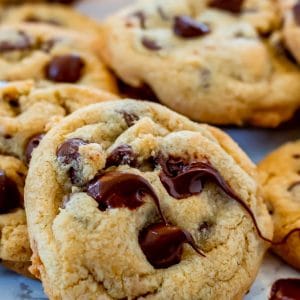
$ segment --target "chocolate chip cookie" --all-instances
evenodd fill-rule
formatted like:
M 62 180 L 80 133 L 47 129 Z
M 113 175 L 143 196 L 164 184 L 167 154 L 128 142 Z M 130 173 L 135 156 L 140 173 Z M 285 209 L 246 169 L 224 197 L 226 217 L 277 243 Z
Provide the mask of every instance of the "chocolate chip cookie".
M 273 219 L 274 225 L 274 241 L 275 243 L 284 239 L 285 241 L 279 245 L 274 244 L 273 250 L 287 262 L 294 267 L 300 269 L 300 186 L 300 141 L 287 144 L 278 149 L 265 158 L 259 165 L 259 170 L 264 190 L 266 200 L 268 203 L 269 209 Z
M 5 265 L 23 274 L 29 265 L 31 253 L 27 236 L 26 221 L 25 213 L 23 203 L 23 188 L 28 165 L 30 161 L 33 150 L 38 146 L 45 133 L 63 117 L 79 108 L 92 103 L 115 99 L 114 95 L 94 89 L 70 85 L 63 85 L 41 89 L 35 88 L 33 82 L 17 82 L 13 83 L 9 83 L 0 88 L 0 153 L 5 154 L 0 156 L 0 258 Z
M 195 120 L 219 124 L 234 124 L 241 125 L 250 124 L 258 126 L 274 127 L 283 121 L 289 119 L 300 105 L 299 69 L 276 44 L 271 43 L 267 37 L 275 30 L 279 28 L 281 18 L 275 1 L 268 0 L 262 1 L 226 1 L 216 0 L 204 1 L 188 0 L 170 1 L 161 0 L 149 1 L 142 0 L 107 19 L 104 25 L 102 54 L 106 61 L 122 80 L 134 87 L 146 85 L 150 86 L 161 102 Z
M 99 26 L 96 22 L 74 10 L 66 6 L 61 5 L 57 4 L 56 5 L 38 4 L 26 4 L 21 6 L 16 6 L 6 9 L 1 16 L 1 22 L 7 24 L 23 23 L 45 24 L 49 24 L 54 26 L 72 29 L 80 32 L 83 30 L 90 33 L 99 34 Z
M 266 239 L 272 235 L 271 221 L 258 190 L 255 168 L 246 156 L 228 136 L 217 129 L 194 123 L 158 104 L 131 100 L 123 100 L 92 105 L 76 112 L 65 119 L 48 133 L 33 155 L 25 189 L 25 202 L 32 248 L 34 253 L 31 271 L 42 280 L 48 296 L 52 299 L 211 299 L 241 299 L 253 281 L 267 246 Z
M 8 81 L 34 79 L 41 86 L 53 85 L 60 83 L 71 83 L 90 86 L 99 88 L 113 92 L 116 91 L 114 78 L 112 76 L 94 52 L 97 46 L 97 38 L 92 35 L 87 34 L 83 35 L 75 32 L 54 27 L 49 25 L 23 24 L 18 24 L 14 25 L 0 26 L 0 80 Z

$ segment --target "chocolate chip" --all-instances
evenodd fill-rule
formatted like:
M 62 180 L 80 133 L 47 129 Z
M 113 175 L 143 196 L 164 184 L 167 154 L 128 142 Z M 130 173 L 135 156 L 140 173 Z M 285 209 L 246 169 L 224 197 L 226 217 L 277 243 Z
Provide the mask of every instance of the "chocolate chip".
M 138 19 L 140 23 L 140 27 L 143 29 L 147 28 L 146 27 L 146 17 L 144 12 L 142 11 L 138 11 L 134 13 L 133 12 L 132 16 L 138 18 Z
M 228 11 L 234 13 L 240 13 L 244 2 L 244 0 L 212 0 L 209 5 L 211 7 L 219 9 Z
M 78 159 L 80 155 L 79 152 L 79 147 L 85 145 L 89 144 L 88 143 L 81 139 L 77 138 L 73 138 L 66 141 L 62 144 L 60 146 L 57 150 L 57 157 L 59 162 L 65 165 L 72 165 L 69 169 L 69 176 L 73 185 L 81 185 L 81 181 L 79 177 L 78 173 L 75 167 L 78 163 Z
M 206 24 L 199 22 L 198 22 L 194 20 L 188 16 L 179 16 L 175 17 L 175 20 L 173 28 L 175 34 L 180 37 L 185 38 L 193 38 L 201 36 L 208 34 L 210 30 Z
M 37 134 L 30 138 L 26 146 L 25 151 L 25 159 L 28 166 L 31 160 L 33 150 L 38 147 L 42 139 L 45 135 L 46 134 Z
M 134 87 L 127 84 L 119 79 L 118 82 L 118 87 L 120 92 L 123 96 L 131 99 L 144 100 L 145 100 L 158 103 L 159 101 L 158 97 L 157 96 L 150 86 L 145 83 L 144 83 L 137 87 Z
M 32 44 L 29 37 L 22 31 L 17 32 L 17 34 L 18 35 L 11 40 L 1 40 L 0 43 L 0 52 L 3 53 L 17 50 L 21 51 L 28 50 L 32 48 Z
M 300 154 L 294 154 L 292 157 L 295 159 L 300 159 Z
M 113 166 L 126 165 L 128 165 L 134 167 L 137 165 L 137 159 L 135 153 L 134 154 L 132 147 L 129 145 L 124 145 L 126 144 L 118 146 L 116 149 L 115 148 L 112 152 L 107 158 L 106 164 L 106 168 Z
M 283 299 L 290 300 L 299 300 L 300 298 L 300 279 L 293 278 L 290 278 L 286 279 L 280 279 L 273 283 L 269 299 L 272 300 L 285 300 Z
M 0 214 L 4 214 L 8 213 L 13 210 L 22 206 L 22 198 L 20 194 L 17 186 L 15 182 L 7 176 L 4 170 L 0 170 Z
M 97 201 L 99 205 L 99 209 L 103 211 L 114 208 L 127 208 L 132 210 L 137 208 L 144 204 L 144 198 L 146 194 L 149 195 L 154 202 L 157 208 L 161 218 L 165 221 L 165 219 L 161 211 L 159 200 L 155 192 L 147 180 L 140 176 L 131 173 L 119 172 L 108 172 L 98 176 L 87 185 L 87 194 Z
M 87 145 L 88 143 L 81 139 L 77 138 L 74 138 L 67 140 L 63 143 L 60 146 L 57 150 L 57 157 L 60 163 L 67 165 L 68 164 L 72 164 L 72 162 L 78 159 L 79 155 L 80 155 L 78 151 L 80 146 Z
M 62 24 L 56 20 L 52 19 L 43 19 L 36 16 L 28 16 L 24 21 L 28 23 L 43 23 L 56 26 L 61 26 Z
M 293 13 L 295 21 L 297 25 L 300 25 L 300 1 L 299 1 L 294 5 L 293 9 Z
M 152 39 L 145 37 L 142 38 L 142 43 L 147 49 L 155 51 L 161 50 L 163 48 L 159 45 L 158 45 L 156 41 Z
M 49 64 L 45 67 L 45 74 L 47 78 L 52 81 L 56 82 L 75 83 L 80 80 L 84 66 L 84 62 L 80 56 L 74 55 L 63 55 L 61 56 L 57 56 L 53 57 Z
M 15 108 L 19 108 L 20 104 L 19 105 L 19 100 L 17 99 L 10 99 L 9 101 L 9 105 L 14 108 L 17 109 Z
M 139 119 L 139 117 L 132 113 L 127 113 L 129 112 L 122 111 L 123 116 L 126 123 L 128 127 L 130 127 L 134 125 Z
M 173 265 L 180 263 L 183 251 L 183 244 L 186 243 L 190 244 L 197 253 L 203 256 L 204 255 L 197 247 L 191 234 L 184 230 L 183 230 L 176 226 L 167 225 L 163 223 L 157 223 L 149 226 L 140 232 L 139 237 L 139 243 L 142 250 L 150 264 L 156 269 L 167 268 Z
M 6 139 L 11 139 L 13 136 L 9 134 L 5 134 L 4 137 Z

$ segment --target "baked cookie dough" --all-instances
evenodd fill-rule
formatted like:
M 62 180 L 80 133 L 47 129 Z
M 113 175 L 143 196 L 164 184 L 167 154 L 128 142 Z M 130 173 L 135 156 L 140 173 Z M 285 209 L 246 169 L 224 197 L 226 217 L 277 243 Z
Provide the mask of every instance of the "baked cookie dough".
M 30 161 L 33 150 L 37 147 L 40 141 L 46 132 L 66 115 L 86 105 L 103 101 L 116 99 L 116 96 L 99 90 L 83 87 L 68 85 L 63 85 L 41 89 L 35 87 L 33 82 L 28 81 L 26 82 L 16 82 L 7 84 L 0 88 L 0 153 L 4 154 L 0 156 L 0 258 L 5 265 L 20 273 L 27 275 L 26 271 L 29 264 L 31 253 L 27 234 L 26 219 L 23 202 L 23 189 L 28 165 Z
M 47 4 L 23 4 L 25 5 L 7 8 L 2 12 L 1 19 L 2 23 L 7 24 L 26 23 L 45 24 L 49 24 L 58 27 L 66 28 L 74 30 L 79 32 L 99 34 L 99 27 L 98 23 L 83 15 L 71 8 L 63 5 L 55 4 L 51 5 Z
M 269 155 L 260 163 L 258 167 L 266 199 L 274 224 L 274 243 L 279 242 L 285 239 L 285 242 L 280 245 L 274 245 L 272 249 L 276 253 L 287 262 L 295 268 L 300 269 L 300 182 L 300 141 L 296 141 L 287 144 L 281 147 Z
M 142 101 L 124 100 L 91 105 L 78 111 L 66 118 L 48 133 L 33 155 L 25 189 L 25 200 L 33 257 L 32 273 L 41 278 L 49 299 L 242 299 L 255 277 L 267 246 L 262 237 L 272 237 L 272 222 L 258 190 L 255 167 L 233 141 L 218 129 L 194 123 L 160 105 Z
M 98 39 L 92 34 L 82 34 L 48 25 L 26 24 L 16 24 L 14 25 L 4 25 L 0 27 L 0 80 L 9 81 L 33 79 L 37 82 L 39 86 L 46 86 L 61 83 L 70 83 L 95 87 L 112 92 L 116 91 L 115 81 L 113 77 L 95 53 L 98 46 Z
M 169 0 L 158 0 L 152 1 L 142 0 L 106 19 L 103 29 L 102 54 L 106 62 L 124 82 L 135 87 L 149 85 L 162 103 L 179 112 L 197 121 L 219 124 L 253 125 L 273 128 L 291 117 L 300 105 L 300 71 L 298 66 L 286 56 L 280 47 L 267 37 L 280 27 L 281 17 L 276 1 L 230 1 L 212 0 L 208 1 L 184 0 L 173 1 Z

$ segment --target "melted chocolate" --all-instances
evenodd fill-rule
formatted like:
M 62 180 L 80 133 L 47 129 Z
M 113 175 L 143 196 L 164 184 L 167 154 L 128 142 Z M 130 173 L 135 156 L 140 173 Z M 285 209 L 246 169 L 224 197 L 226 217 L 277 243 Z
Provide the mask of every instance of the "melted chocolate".
M 87 185 L 87 193 L 99 203 L 99 210 L 104 211 L 107 209 L 125 207 L 132 210 L 137 208 L 144 204 L 143 198 L 147 194 L 151 197 L 155 204 L 162 219 L 166 222 L 161 210 L 159 200 L 155 192 L 147 180 L 140 176 L 131 173 L 115 172 L 108 172 L 98 176 Z
M 161 50 L 162 48 L 155 40 L 145 37 L 142 38 L 142 43 L 144 46 L 145 47 L 150 50 L 155 51 Z
M 25 151 L 25 159 L 27 164 L 29 165 L 32 155 L 33 150 L 38 147 L 42 139 L 45 135 L 46 134 L 38 134 L 31 137 L 26 146 Z
M 193 238 L 190 233 L 175 226 L 168 225 L 164 223 L 157 223 L 149 226 L 142 231 L 139 236 L 139 242 L 142 250 L 150 264 L 155 268 L 167 268 L 173 265 L 178 264 L 181 260 L 183 249 L 183 244 L 186 243 L 190 244 L 193 249 L 200 255 L 205 256 L 197 247 Z
M 7 176 L 4 170 L 0 170 L 0 214 L 5 214 L 17 208 L 22 207 L 23 201 L 17 186 L 15 182 Z
M 218 171 L 207 161 L 189 163 L 180 158 L 169 157 L 169 159 L 164 159 L 161 155 L 155 160 L 161 165 L 162 169 L 160 176 L 160 180 L 170 195 L 177 199 L 181 199 L 200 194 L 203 190 L 206 182 L 213 182 L 219 186 L 228 196 L 238 202 L 247 212 L 250 216 L 254 224 L 259 237 L 268 242 L 272 243 L 272 241 L 262 235 L 254 215 L 250 208 L 248 206 L 231 188 L 226 182 Z
M 56 82 L 75 83 L 80 80 L 85 63 L 80 56 L 74 55 L 64 55 L 60 56 L 54 56 L 45 69 L 45 74 L 47 78 L 52 81 Z
M 31 42 L 29 37 L 22 31 L 19 31 L 18 34 L 18 38 L 14 40 L 4 40 L 0 41 L 0 53 L 11 52 L 9 51 L 14 51 L 18 50 L 19 51 L 30 50 L 32 47 L 33 46 Z
M 300 300 L 300 279 L 288 278 L 290 279 L 280 279 L 275 282 L 274 283 L 271 289 L 270 298 L 268 299 L 273 300 Z
M 88 143 L 81 139 L 77 138 L 73 138 L 68 140 L 67 140 L 63 143 L 60 146 L 57 150 L 57 156 L 60 162 L 64 164 L 70 164 L 79 157 L 79 153 L 78 151 L 80 146 L 87 145 Z
M 244 0 L 212 0 L 209 5 L 211 7 L 219 9 L 228 11 L 234 13 L 240 13 L 241 11 Z
M 128 145 L 120 145 L 120 146 L 113 150 L 111 154 L 107 157 L 106 164 L 106 168 L 113 166 L 126 165 L 128 165 L 134 167 L 137 165 L 137 160 L 136 156 L 133 151 L 132 147 Z
M 300 25 L 300 1 L 299 1 L 294 5 L 293 9 L 293 13 L 295 21 L 297 25 Z
M 193 38 L 205 35 L 211 32 L 210 31 L 210 30 L 206 24 L 199 22 L 198 22 L 194 20 L 188 16 L 179 16 L 175 17 L 175 20 L 173 28 L 175 34 L 183 38 Z

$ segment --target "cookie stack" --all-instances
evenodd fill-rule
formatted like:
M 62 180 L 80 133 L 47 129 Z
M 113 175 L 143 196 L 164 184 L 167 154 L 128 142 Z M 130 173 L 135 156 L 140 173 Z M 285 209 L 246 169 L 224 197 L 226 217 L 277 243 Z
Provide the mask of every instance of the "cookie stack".
M 300 143 L 287 145 L 270 156 L 257 168 L 232 139 L 219 129 L 196 121 L 219 125 L 252 125 L 264 127 L 274 127 L 291 118 L 300 105 L 300 67 L 298 61 L 298 25 L 300 17 L 300 3 L 295 1 L 265 0 L 140 0 L 98 24 L 68 7 L 42 4 L 2 7 L 0 33 L 0 223 L 1 236 L 0 257 L 4 265 L 20 273 L 40 279 L 49 299 L 242 299 L 255 279 L 265 253 L 270 247 L 285 260 L 296 268 L 300 268 L 300 216 L 299 193 Z M 299 300 L 299 281 L 295 280 L 289 286 L 279 283 L 273 288 L 273 300 L 284 294 Z M 159 104 L 136 99 L 153 100 Z

